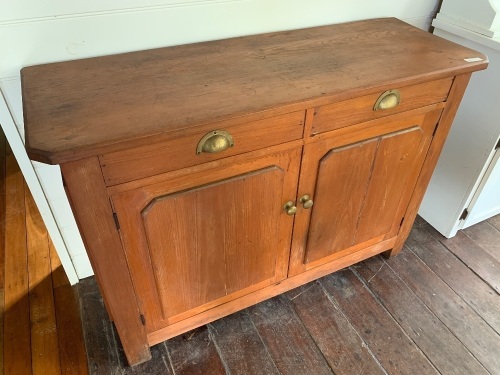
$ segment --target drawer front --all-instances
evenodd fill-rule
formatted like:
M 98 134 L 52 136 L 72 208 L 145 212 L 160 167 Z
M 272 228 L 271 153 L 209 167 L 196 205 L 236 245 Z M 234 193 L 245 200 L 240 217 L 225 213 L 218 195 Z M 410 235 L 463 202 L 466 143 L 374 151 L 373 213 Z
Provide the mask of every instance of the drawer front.
M 301 139 L 303 134 L 304 112 L 300 111 L 261 120 L 224 127 L 224 123 L 207 129 L 190 131 L 170 140 L 127 150 L 110 153 L 99 156 L 106 185 L 111 186 L 122 183 L 219 159 L 291 141 Z M 207 152 L 218 147 L 222 150 L 214 153 Z M 204 151 L 200 144 L 202 140 L 206 140 Z
M 375 119 L 424 106 L 442 102 L 447 98 L 453 79 L 450 78 L 404 87 L 396 87 L 392 90 L 387 91 L 348 100 L 316 108 L 311 132 L 310 136 L 320 133 Z M 385 104 L 393 104 L 398 103 L 393 108 L 381 109 L 375 109 L 376 103 L 381 100 L 385 93 L 387 97 Z M 395 96 L 399 96 L 399 104 L 397 101 L 389 102 L 397 97 Z M 380 106 L 384 107 L 384 103 Z

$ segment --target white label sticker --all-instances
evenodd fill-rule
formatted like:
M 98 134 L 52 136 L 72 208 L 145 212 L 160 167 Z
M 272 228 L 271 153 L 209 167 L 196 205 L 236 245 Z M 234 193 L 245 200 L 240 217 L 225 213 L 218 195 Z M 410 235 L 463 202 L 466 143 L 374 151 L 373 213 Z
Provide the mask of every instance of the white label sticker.
M 483 61 L 483 59 L 478 57 L 475 57 L 471 58 L 465 58 L 464 61 L 469 62 L 476 62 Z

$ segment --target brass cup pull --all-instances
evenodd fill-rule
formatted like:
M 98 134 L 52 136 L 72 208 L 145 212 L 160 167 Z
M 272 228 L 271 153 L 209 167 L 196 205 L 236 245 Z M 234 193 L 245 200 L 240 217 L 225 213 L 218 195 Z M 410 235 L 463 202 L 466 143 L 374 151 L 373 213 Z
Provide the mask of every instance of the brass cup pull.
M 294 203 L 293 201 L 288 201 L 283 207 L 286 213 L 286 214 L 291 216 L 296 214 L 297 210 L 297 208 Z
M 196 154 L 207 153 L 217 153 L 225 150 L 229 148 L 234 146 L 234 142 L 231 134 L 223 130 L 215 130 L 208 133 L 201 138 L 197 146 Z
M 383 93 L 377 100 L 375 104 L 373 109 L 374 111 L 381 110 L 391 109 L 396 107 L 400 102 L 401 96 L 400 91 L 396 89 L 392 90 L 390 90 Z
M 314 203 L 312 199 L 311 200 L 309 195 L 305 195 L 300 198 L 300 202 L 303 204 L 303 208 L 306 209 L 308 209 L 312 207 Z

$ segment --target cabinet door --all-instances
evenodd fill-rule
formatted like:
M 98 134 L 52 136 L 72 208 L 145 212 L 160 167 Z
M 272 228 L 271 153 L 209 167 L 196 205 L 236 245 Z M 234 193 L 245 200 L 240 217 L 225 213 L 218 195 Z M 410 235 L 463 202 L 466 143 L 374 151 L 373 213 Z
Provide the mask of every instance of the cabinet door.
M 135 188 L 112 195 L 111 199 L 121 227 L 120 231 L 136 293 L 150 332 L 284 279 L 287 273 L 293 218 L 285 213 L 283 206 L 286 201 L 295 199 L 301 148 L 290 150 L 247 161 L 240 157 L 229 158 L 207 168 L 200 166 L 184 171 L 167 174 L 163 177 L 155 177 L 153 183 L 137 188 L 137 182 L 132 184 Z
M 397 236 L 405 212 L 424 160 L 441 111 L 437 110 L 418 114 L 421 110 L 404 115 L 391 116 L 386 119 L 373 121 L 326 134 L 320 140 L 307 144 L 304 148 L 298 198 L 308 194 L 315 204 L 309 210 L 300 205 L 296 216 L 290 268 L 290 275 L 298 273 Z

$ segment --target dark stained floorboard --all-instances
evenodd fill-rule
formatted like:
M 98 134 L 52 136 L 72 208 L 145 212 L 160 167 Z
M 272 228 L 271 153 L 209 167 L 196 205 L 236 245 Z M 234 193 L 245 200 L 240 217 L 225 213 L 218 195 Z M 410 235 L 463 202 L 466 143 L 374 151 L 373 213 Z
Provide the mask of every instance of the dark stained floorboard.
M 371 349 L 377 359 L 389 374 L 438 374 L 438 372 L 423 353 L 408 336 L 394 319 L 372 294 L 370 290 L 365 286 L 351 270 L 347 269 L 325 277 L 320 280 L 327 292 L 333 297 L 356 330 Z
M 424 221 L 418 217 L 405 247 L 400 256 L 387 260 L 379 256 L 300 287 L 274 298 L 152 347 L 153 360 L 133 368 L 127 367 L 121 346 L 107 316 L 94 279 L 85 280 L 80 286 L 83 325 L 87 343 L 90 373 L 103 374 L 161 374 L 174 375 L 197 374 L 261 374 L 266 375 L 341 374 L 500 374 L 500 297 L 491 285 L 499 282 L 499 273 L 490 268 L 493 253 L 482 248 L 491 243 L 492 231 L 483 238 L 486 230 L 469 231 L 469 236 L 460 231 L 460 238 L 465 238 L 465 242 L 446 240 Z M 496 230 L 490 219 L 488 226 Z
M 173 373 L 177 375 L 204 375 L 209 374 L 213 375 L 226 374 L 226 370 L 222 361 L 218 353 L 215 345 L 207 326 L 203 326 L 168 340 L 165 344 L 167 348 L 171 362 Z
M 498 345 L 498 334 L 457 294 L 443 281 L 435 274 L 409 249 L 405 249 L 399 256 L 386 261 L 387 265 L 392 268 L 398 276 L 435 315 L 467 348 L 491 373 L 500 373 L 500 345 Z M 371 263 L 366 261 L 366 265 Z
M 287 293 L 295 310 L 333 370 L 337 374 L 346 374 L 373 375 L 384 374 L 384 371 L 368 347 L 340 310 L 327 295 L 321 284 L 317 281 L 293 290 Z
M 500 231 L 500 215 L 497 215 L 487 220 L 487 222 L 499 231 Z
M 459 258 L 481 278 L 488 284 L 498 293 L 500 293 L 500 279 L 499 274 L 500 266 L 500 262 L 487 252 L 479 245 L 461 231 L 459 231 L 455 237 L 448 239 L 443 236 L 429 225 L 425 227 L 429 233 L 445 245 L 447 249 L 453 253 Z
M 257 331 L 249 315 L 248 310 L 244 310 L 233 314 L 225 318 L 214 322 L 209 325 L 210 331 L 221 356 L 229 372 L 233 375 L 248 374 L 279 375 L 279 371 L 274 363 L 270 354 Z
M 484 221 L 463 230 L 466 235 L 498 261 L 500 261 L 500 232 L 497 228 L 492 225 L 487 221 Z
M 450 374 L 461 375 L 465 373 L 470 374 L 488 374 L 484 367 L 480 364 L 470 352 L 439 318 L 445 316 L 447 311 L 437 311 L 435 315 L 380 257 L 373 257 L 354 267 L 359 274 L 389 312 L 398 322 L 408 335 L 419 347 L 438 370 L 443 374 Z
M 173 371 L 172 371 L 168 353 L 164 342 L 151 347 L 151 353 L 152 357 L 151 360 L 132 367 L 127 365 L 127 362 L 124 350 L 119 341 L 115 327 L 113 327 L 113 335 L 114 339 L 117 343 L 119 365 L 117 369 L 121 370 L 120 374 L 127 375 L 140 375 L 144 374 L 153 375 L 173 375 Z
M 85 280 L 80 286 L 83 325 L 87 344 L 90 372 L 98 374 L 161 374 L 174 375 L 197 374 L 261 374 L 265 375 L 340 374 L 500 374 L 500 297 L 491 285 L 499 282 L 499 273 L 490 268 L 492 253 L 484 249 L 485 244 L 491 244 L 492 232 L 483 238 L 484 228 L 468 234 L 460 233 L 465 242 L 446 240 L 424 221 L 418 217 L 405 247 L 398 257 L 386 260 L 379 256 L 300 287 L 274 298 L 152 347 L 153 360 L 133 368 L 127 367 L 121 346 L 107 316 L 94 279 Z
M 329 375 L 333 373 L 326 360 L 317 346 L 316 346 L 309 333 L 292 309 L 285 296 L 278 296 L 249 308 L 251 318 L 254 323 L 256 328 L 267 347 L 280 373 L 284 375 L 307 375 L 311 374 L 320 375 Z
M 119 357 L 118 356 L 117 343 L 113 334 L 113 328 L 105 309 L 103 301 L 94 278 L 87 278 L 78 284 L 79 291 L 82 322 L 86 344 L 89 373 L 99 375 L 112 375 L 121 373 Z
M 441 243 L 427 232 L 424 227 L 418 228 L 414 227 L 406 243 L 417 256 L 442 280 L 448 285 L 470 306 L 495 330 L 497 334 L 500 334 L 500 298 L 496 292 Z

